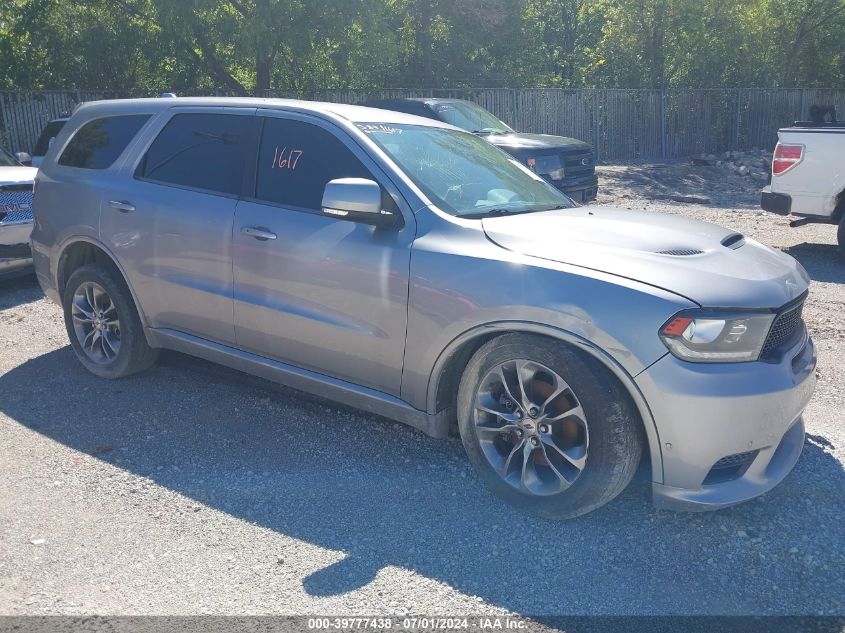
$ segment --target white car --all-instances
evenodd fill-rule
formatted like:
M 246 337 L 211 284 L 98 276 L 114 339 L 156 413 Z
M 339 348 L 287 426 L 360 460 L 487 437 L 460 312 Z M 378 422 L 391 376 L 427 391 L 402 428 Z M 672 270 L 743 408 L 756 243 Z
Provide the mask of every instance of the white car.
M 31 266 L 32 262 L 30 246 L 30 236 L 33 224 L 32 202 L 33 184 L 37 172 L 36 168 L 24 166 L 11 154 L 0 146 L 0 279 L 27 271 Z
M 780 129 L 778 133 L 779 140 L 773 156 L 771 184 L 762 190 L 761 206 L 764 210 L 782 215 L 794 215 L 798 218 L 790 223 L 793 227 L 811 223 L 825 223 L 838 225 L 838 243 L 845 254 L 845 173 L 845 123 L 823 123 L 797 122 L 794 126 Z

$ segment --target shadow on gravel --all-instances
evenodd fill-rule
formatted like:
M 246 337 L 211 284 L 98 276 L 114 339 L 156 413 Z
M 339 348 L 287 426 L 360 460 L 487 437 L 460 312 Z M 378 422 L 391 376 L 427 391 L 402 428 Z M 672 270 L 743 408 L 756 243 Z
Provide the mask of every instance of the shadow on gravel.
M 845 258 L 842 254 L 842 250 L 837 245 L 809 243 L 805 242 L 783 249 L 783 251 L 798 260 L 807 271 L 814 281 L 845 284 Z
M 263 381 L 178 354 L 165 354 L 158 369 L 118 382 L 101 381 L 82 370 L 67 347 L 29 361 L 0 377 L 0 409 L 13 420 L 53 440 L 139 475 L 217 510 L 295 538 L 347 554 L 343 560 L 301 579 L 306 593 L 321 596 L 340 595 L 367 584 L 387 565 L 406 568 L 502 607 L 522 614 L 805 614 L 842 612 L 843 580 L 839 572 L 845 547 L 844 469 L 826 449 L 823 438 L 809 439 L 800 463 L 783 484 L 763 498 L 719 513 L 683 514 L 657 511 L 650 505 L 648 481 L 642 476 L 611 504 L 577 520 L 558 524 L 528 517 L 493 499 L 469 469 L 459 440 L 432 440 L 412 429 L 317 401 Z M 266 552 L 274 564 L 285 565 L 273 551 Z
M 15 277 L 4 280 L 0 280 L 0 310 L 12 308 L 16 306 L 34 302 L 40 299 L 44 296 L 34 274 L 28 274 L 24 276 Z

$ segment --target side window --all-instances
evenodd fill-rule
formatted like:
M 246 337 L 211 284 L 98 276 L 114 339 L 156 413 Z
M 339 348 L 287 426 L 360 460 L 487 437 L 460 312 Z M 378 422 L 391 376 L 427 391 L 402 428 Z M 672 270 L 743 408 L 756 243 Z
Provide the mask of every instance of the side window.
M 252 115 L 186 113 L 176 115 L 170 120 L 152 143 L 139 167 L 137 175 L 145 179 L 227 194 L 238 195 L 241 191 L 243 173 Z
M 106 169 L 111 166 L 150 117 L 150 115 L 123 115 L 106 117 L 92 120 L 84 124 L 73 136 L 58 160 L 59 165 L 90 169 Z
M 328 131 L 315 125 L 299 121 L 273 118 L 265 118 L 260 146 L 256 193 L 257 199 L 287 206 L 320 210 L 325 185 L 333 179 L 351 177 L 373 179 L 372 174 L 341 141 Z

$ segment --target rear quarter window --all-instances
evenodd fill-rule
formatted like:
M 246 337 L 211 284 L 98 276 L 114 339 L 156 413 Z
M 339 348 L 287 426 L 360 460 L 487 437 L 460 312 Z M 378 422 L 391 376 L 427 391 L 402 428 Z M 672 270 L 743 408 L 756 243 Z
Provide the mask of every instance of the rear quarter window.
M 151 115 L 125 115 L 105 117 L 91 120 L 77 130 L 59 158 L 58 165 L 99 170 L 109 168 L 125 149 Z

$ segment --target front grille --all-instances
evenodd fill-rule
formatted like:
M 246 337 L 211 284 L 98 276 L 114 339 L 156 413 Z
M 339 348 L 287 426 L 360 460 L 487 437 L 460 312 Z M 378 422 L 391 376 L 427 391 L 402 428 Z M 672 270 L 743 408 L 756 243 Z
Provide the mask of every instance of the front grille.
M 804 297 L 798 303 L 788 307 L 777 315 L 773 322 L 768 335 L 763 345 L 760 357 L 763 360 L 776 360 L 779 352 L 783 351 L 783 348 L 793 344 L 795 340 L 804 327 L 802 315 L 804 303 Z
M 742 476 L 758 454 L 758 449 L 746 452 L 729 455 L 718 460 L 710 470 L 703 483 L 704 485 L 708 485 L 722 483 L 736 479 Z
M 33 217 L 32 208 L 32 185 L 26 185 L 19 188 L 14 188 L 10 186 L 3 187 L 0 191 L 0 224 L 7 224 L 21 222 L 32 221 Z
M 560 161 L 564 168 L 567 177 L 593 174 L 595 171 L 595 163 L 594 156 L 592 151 L 580 151 L 572 153 L 564 153 L 560 155 Z

